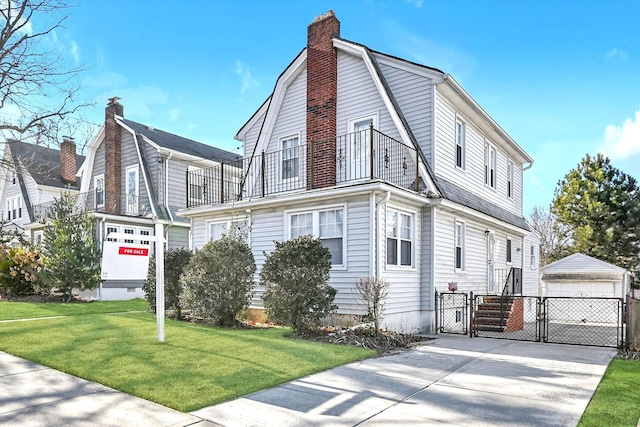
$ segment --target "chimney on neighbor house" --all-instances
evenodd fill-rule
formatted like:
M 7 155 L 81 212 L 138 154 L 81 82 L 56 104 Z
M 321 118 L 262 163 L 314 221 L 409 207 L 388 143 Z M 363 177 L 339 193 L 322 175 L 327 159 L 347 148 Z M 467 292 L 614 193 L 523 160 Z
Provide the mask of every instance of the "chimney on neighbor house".
M 77 180 L 76 177 L 77 168 L 76 145 L 73 138 L 68 136 L 63 136 L 63 141 L 60 146 L 61 174 L 61 181 L 66 184 L 75 184 Z
M 119 125 L 116 123 L 115 116 L 123 117 L 123 106 L 117 101 L 121 98 L 113 97 L 108 99 L 108 103 L 105 112 L 105 170 L 104 174 L 105 184 L 105 212 L 113 214 L 120 214 L 120 209 L 122 188 L 121 181 L 121 133 Z
M 340 38 L 340 23 L 331 9 L 326 13 L 315 18 L 308 28 L 307 61 L 307 113 L 306 126 L 307 148 L 307 179 L 309 189 L 334 186 L 336 182 L 336 122 L 337 100 L 337 52 L 333 45 L 333 38 Z

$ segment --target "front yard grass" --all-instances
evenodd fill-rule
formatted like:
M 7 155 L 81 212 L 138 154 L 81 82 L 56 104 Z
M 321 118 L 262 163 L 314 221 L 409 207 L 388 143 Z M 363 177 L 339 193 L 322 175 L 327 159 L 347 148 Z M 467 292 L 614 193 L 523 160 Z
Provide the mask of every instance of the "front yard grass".
M 0 320 L 10 320 L 35 318 L 53 316 L 90 314 L 135 311 L 147 311 L 149 307 L 148 303 L 143 299 L 139 298 L 137 299 L 122 301 L 95 301 L 88 303 L 83 302 L 65 303 L 30 303 L 22 302 L 0 301 Z
M 0 323 L 0 350 L 161 404 L 182 411 L 191 411 L 269 387 L 316 372 L 375 355 L 373 350 L 292 339 L 285 337 L 292 330 L 284 328 L 262 329 L 226 329 L 193 324 L 166 319 L 165 343 L 157 343 L 155 316 L 149 313 L 83 315 L 54 319 L 42 319 L 24 322 Z
M 609 366 L 577 427 L 623 426 L 636 427 L 640 416 L 640 361 L 613 359 Z

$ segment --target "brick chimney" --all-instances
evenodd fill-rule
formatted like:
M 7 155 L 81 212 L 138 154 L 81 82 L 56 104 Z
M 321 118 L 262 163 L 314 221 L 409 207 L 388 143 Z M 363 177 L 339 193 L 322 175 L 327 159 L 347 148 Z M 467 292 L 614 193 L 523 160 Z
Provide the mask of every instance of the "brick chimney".
M 77 180 L 76 177 L 77 168 L 76 145 L 73 138 L 67 136 L 63 136 L 63 141 L 60 146 L 61 170 L 61 181 L 66 184 L 75 184 Z
M 306 122 L 307 148 L 307 175 L 309 188 L 320 188 L 334 186 L 336 182 L 336 122 L 337 100 L 337 52 L 333 45 L 332 39 L 340 36 L 340 23 L 331 9 L 326 13 L 315 18 L 308 28 L 307 61 L 307 118 Z
M 115 122 L 115 115 L 123 117 L 123 106 L 117 101 L 121 98 L 115 97 L 109 99 L 105 112 L 105 212 L 113 214 L 120 214 L 121 195 L 122 191 L 121 178 L 121 133 L 119 125 Z

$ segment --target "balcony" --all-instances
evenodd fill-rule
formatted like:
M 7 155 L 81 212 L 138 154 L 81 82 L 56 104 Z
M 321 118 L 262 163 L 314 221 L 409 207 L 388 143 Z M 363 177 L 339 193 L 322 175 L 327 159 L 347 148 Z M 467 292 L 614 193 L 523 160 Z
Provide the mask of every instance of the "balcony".
M 118 193 L 110 193 L 100 190 L 90 192 L 75 194 L 75 206 L 77 210 L 87 209 L 90 212 L 105 213 L 118 215 L 137 216 L 145 216 L 150 213 L 150 207 L 147 199 L 132 194 Z M 48 213 L 53 209 L 54 201 L 33 205 L 33 212 L 36 221 L 43 221 Z
M 326 173 L 333 174 L 332 168 L 326 169 L 326 163 L 316 164 L 323 153 L 318 153 L 321 143 L 303 143 L 290 146 L 278 151 L 258 154 L 252 157 L 210 168 L 187 172 L 187 207 L 194 207 L 216 205 L 286 193 L 291 193 L 319 188 L 318 181 L 326 181 Z M 418 191 L 419 177 L 417 166 L 420 160 L 415 149 L 372 128 L 340 136 L 335 139 L 336 151 L 330 162 L 335 162 L 335 186 L 380 180 L 408 190 Z

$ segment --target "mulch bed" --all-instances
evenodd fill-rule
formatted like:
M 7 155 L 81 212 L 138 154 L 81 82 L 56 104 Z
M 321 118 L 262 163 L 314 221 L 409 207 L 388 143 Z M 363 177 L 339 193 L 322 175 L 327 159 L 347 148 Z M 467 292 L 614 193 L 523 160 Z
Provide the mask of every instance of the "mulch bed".
M 640 351 L 626 350 L 618 350 L 618 352 L 616 356 L 617 359 L 640 361 Z
M 0 301 L 20 302 L 37 303 L 60 303 L 65 302 L 62 295 L 51 294 L 49 295 L 38 295 L 20 296 L 16 296 L 4 295 L 0 294 Z M 78 299 L 74 297 L 68 303 L 86 303 L 91 301 L 84 300 Z

